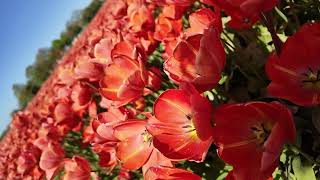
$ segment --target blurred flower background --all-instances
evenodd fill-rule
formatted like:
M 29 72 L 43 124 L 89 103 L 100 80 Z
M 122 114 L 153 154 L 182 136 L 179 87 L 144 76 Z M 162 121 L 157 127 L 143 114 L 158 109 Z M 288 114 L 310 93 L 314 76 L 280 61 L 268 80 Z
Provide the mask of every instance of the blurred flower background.
M 0 132 L 2 133 L 7 127 L 11 120 L 11 113 L 25 106 L 27 102 L 31 97 L 33 91 L 39 87 L 45 78 L 46 73 L 41 74 L 31 74 L 36 71 L 31 68 L 37 66 L 46 67 L 50 66 L 50 60 L 40 66 L 41 57 L 43 59 L 50 50 L 55 47 L 60 46 L 59 40 L 68 37 L 62 37 L 73 30 L 71 25 L 78 21 L 81 15 L 82 10 L 90 4 L 92 0 L 57 0 L 53 1 L 47 0 L 40 1 L 34 0 L 29 0 L 25 2 L 17 0 L 2 1 L 0 8 L 0 21 L 1 25 L 0 34 L 0 93 Z M 50 69 L 44 67 L 43 71 L 49 71 Z

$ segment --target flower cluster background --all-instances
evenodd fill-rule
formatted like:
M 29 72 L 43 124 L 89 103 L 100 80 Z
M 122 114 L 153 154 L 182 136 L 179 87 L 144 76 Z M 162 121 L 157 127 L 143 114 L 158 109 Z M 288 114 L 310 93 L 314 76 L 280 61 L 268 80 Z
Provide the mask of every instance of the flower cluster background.
M 73 41 L 71 46 L 60 60 L 55 63 L 53 71 L 24 109 L 15 113 L 9 130 L 0 141 L 0 179 L 53 179 L 76 180 L 99 179 L 137 179 L 154 180 L 167 179 L 196 180 L 200 179 L 257 180 L 277 179 L 316 180 L 320 177 L 320 82 L 320 2 L 316 0 L 172 0 L 106 0 L 87 26 Z

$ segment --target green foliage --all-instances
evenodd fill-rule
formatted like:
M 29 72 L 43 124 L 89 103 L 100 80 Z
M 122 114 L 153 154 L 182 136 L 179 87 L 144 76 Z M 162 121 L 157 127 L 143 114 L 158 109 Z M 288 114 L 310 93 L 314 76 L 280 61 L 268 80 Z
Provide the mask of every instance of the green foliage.
M 316 179 L 312 166 L 313 165 L 308 162 L 302 162 L 300 157 L 298 156 L 297 156 L 293 159 L 292 166 L 293 164 L 293 169 L 295 176 L 297 179 L 298 180 L 316 180 Z

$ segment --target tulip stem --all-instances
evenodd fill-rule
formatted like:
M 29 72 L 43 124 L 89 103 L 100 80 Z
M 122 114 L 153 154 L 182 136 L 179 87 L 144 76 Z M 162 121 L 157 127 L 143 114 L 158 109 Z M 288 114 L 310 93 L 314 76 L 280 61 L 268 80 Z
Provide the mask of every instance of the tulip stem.
M 298 152 L 300 154 L 309 161 L 313 163 L 318 166 L 320 166 L 320 162 L 317 161 L 312 158 L 314 157 L 312 157 L 306 153 L 301 150 L 301 148 L 296 145 L 289 145 L 290 149 L 295 152 Z
M 265 25 L 267 26 L 268 30 L 270 33 L 272 37 L 273 43 L 275 47 L 276 52 L 278 56 L 280 55 L 283 42 L 282 44 L 282 42 L 278 36 L 276 32 L 275 28 L 273 24 L 273 21 L 272 16 L 270 12 L 268 13 L 263 13 L 262 11 L 261 16 L 261 18 Z
M 158 95 L 158 91 L 151 87 L 147 86 L 144 88 L 149 90 L 154 94 Z

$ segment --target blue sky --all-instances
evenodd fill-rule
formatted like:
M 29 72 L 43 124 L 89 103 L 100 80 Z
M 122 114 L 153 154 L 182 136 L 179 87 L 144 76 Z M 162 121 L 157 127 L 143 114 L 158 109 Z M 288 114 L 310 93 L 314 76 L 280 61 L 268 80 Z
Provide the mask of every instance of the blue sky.
M 8 0 L 1 2 L 0 10 L 0 90 L 0 133 L 6 128 L 7 124 L 11 121 L 10 116 L 11 111 L 17 108 L 17 101 L 13 94 L 12 87 L 13 83 L 22 83 L 26 82 L 25 73 L 25 68 L 34 62 L 37 50 L 42 47 L 49 47 L 52 40 L 56 39 L 65 28 L 66 22 L 71 19 L 72 13 L 76 10 L 82 9 L 90 3 L 90 0 L 30 0 L 26 1 L 18 0 Z

